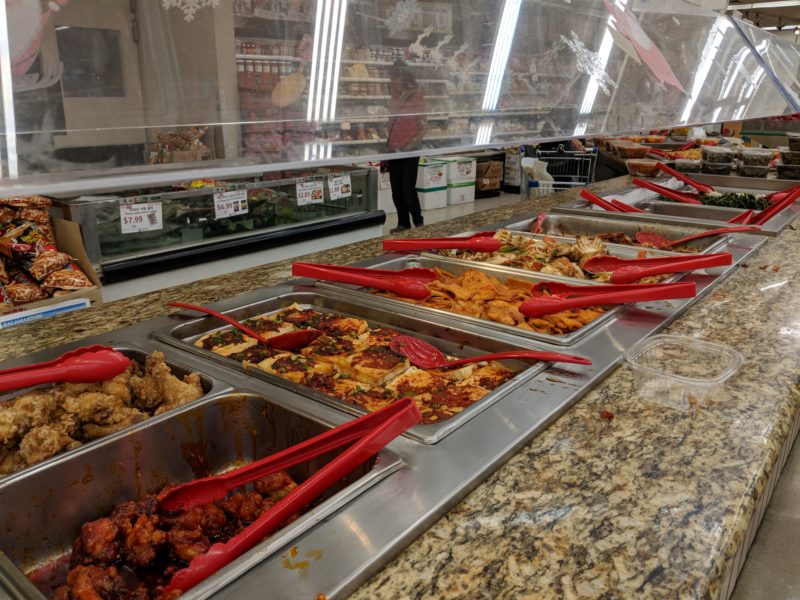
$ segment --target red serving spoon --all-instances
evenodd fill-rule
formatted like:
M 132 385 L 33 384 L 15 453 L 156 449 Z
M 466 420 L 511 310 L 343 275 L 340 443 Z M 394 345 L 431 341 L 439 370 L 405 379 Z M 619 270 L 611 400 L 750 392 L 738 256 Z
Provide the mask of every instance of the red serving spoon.
M 198 480 L 173 489 L 161 496 L 160 503 L 163 508 L 193 506 L 222 497 L 231 489 L 330 451 L 358 439 L 357 442 L 311 476 L 229 541 L 212 545 L 206 553 L 196 556 L 187 567 L 175 573 L 163 593 L 164 597 L 176 591 L 186 592 L 252 548 L 360 465 L 373 456 L 391 441 L 421 420 L 421 415 L 413 398 L 403 398 L 378 411 L 364 416 L 262 460 L 217 477 Z
M 323 332 L 316 329 L 305 329 L 286 333 L 267 338 L 259 333 L 227 315 L 206 307 L 179 302 L 167 302 L 169 306 L 192 310 L 213 316 L 235 327 L 247 335 L 268 346 L 281 350 L 290 351 L 305 347 L 319 337 Z
M 619 209 L 609 202 L 597 195 L 588 190 L 584 189 L 580 191 L 580 196 L 589 202 L 605 210 L 612 212 L 619 212 Z
M 726 221 L 731 224 L 740 224 L 745 225 L 750 223 L 755 215 L 755 210 L 749 209 L 745 211 Z
M 533 225 L 531 229 L 531 234 L 539 234 L 542 230 L 543 222 L 547 216 L 547 212 L 541 212 L 538 216 Z
M 712 186 L 701 183 L 663 163 L 659 163 L 658 168 L 662 171 L 696 189 L 698 192 L 703 193 L 714 192 L 715 190 Z
M 767 208 L 759 213 L 753 220 L 753 224 L 764 224 L 780 212 L 794 203 L 800 196 L 800 187 L 796 188 L 782 199 L 775 202 Z
M 26 367 L 19 367 L 0 372 L 0 392 L 44 384 L 60 382 L 77 383 L 91 383 L 108 381 L 125 371 L 130 363 L 130 359 L 121 353 L 111 348 L 102 347 L 102 349 L 78 353 L 67 353 L 58 359 L 37 365 L 30 365 Z
M 494 252 L 498 250 L 505 244 L 501 241 L 483 234 L 468 237 L 400 239 L 383 241 L 383 249 L 389 251 L 412 251 L 434 249 L 450 249 L 465 250 L 477 252 Z
M 617 199 L 612 199 L 611 203 L 617 210 L 621 212 L 634 213 L 645 213 L 648 212 L 623 202 Z
M 389 291 L 403 297 L 422 300 L 429 296 L 430 292 L 424 281 L 417 279 L 400 275 L 394 277 L 382 275 L 376 276 L 371 273 L 371 269 L 352 267 L 347 267 L 345 271 L 334 265 L 303 263 L 294 262 L 292 266 L 292 274 L 295 276 L 312 277 L 323 280 L 356 285 Z
M 670 188 L 637 178 L 632 178 L 632 182 L 638 186 L 649 190 L 676 201 L 689 204 L 702 204 L 695 194 L 687 194 L 678 192 Z
M 606 272 L 612 272 L 624 267 L 633 266 L 643 267 L 670 266 L 680 266 L 685 263 L 690 265 L 698 262 L 707 263 L 713 263 L 704 266 L 722 266 L 731 264 L 732 258 L 730 253 L 717 253 L 698 256 L 687 256 L 673 257 L 674 256 L 629 259 L 624 259 L 607 255 L 597 256 L 588 260 L 582 267 L 585 271 L 595 274 Z
M 589 365 L 593 364 L 590 360 L 583 357 L 561 353 L 529 350 L 501 352 L 455 360 L 450 360 L 439 349 L 423 340 L 409 336 L 401 335 L 392 339 L 389 346 L 393 351 L 407 357 L 414 366 L 425 369 L 452 368 L 474 363 L 494 360 L 513 359 L 534 360 Z
M 636 235 L 637 242 L 654 246 L 661 249 L 667 249 L 684 244 L 697 239 L 730 233 L 749 232 L 760 231 L 760 226 L 749 226 L 728 227 L 710 230 L 699 233 L 674 240 L 670 240 L 658 233 L 640 231 Z
M 696 297 L 696 287 L 693 282 L 665 284 L 658 286 L 650 286 L 641 289 L 618 291 L 610 291 L 589 295 L 581 295 L 569 298 L 561 296 L 539 296 L 529 299 L 520 305 L 518 310 L 527 316 L 538 317 L 571 309 L 646 301 L 653 301 Z

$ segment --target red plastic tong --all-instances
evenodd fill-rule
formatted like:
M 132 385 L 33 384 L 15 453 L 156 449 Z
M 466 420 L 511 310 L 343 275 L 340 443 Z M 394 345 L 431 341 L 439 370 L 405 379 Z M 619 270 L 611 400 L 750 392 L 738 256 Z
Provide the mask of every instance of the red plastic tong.
M 800 196 L 800 187 L 797 187 L 781 199 L 776 201 L 770 206 L 756 215 L 752 222 L 760 225 L 767 222 L 781 211 L 794 203 Z
M 714 192 L 715 190 L 712 186 L 701 183 L 674 169 L 663 163 L 659 163 L 658 168 L 662 171 L 683 182 L 692 187 L 701 193 L 705 193 Z
M 527 316 L 537 317 L 570 309 L 645 301 L 653 301 L 682 298 L 693 298 L 696 294 L 696 285 L 692 282 L 680 283 L 656 284 L 641 287 L 639 289 L 611 290 L 594 293 L 581 293 L 570 297 L 566 295 L 538 296 L 533 297 L 521 304 L 518 310 Z
M 632 178 L 632 182 L 636 185 L 643 188 L 648 189 L 673 200 L 684 203 L 701 205 L 702 203 L 696 194 L 691 194 L 681 193 L 667 187 L 637 178 Z
M 176 591 L 187 591 L 254 547 L 294 515 L 321 495 L 329 488 L 382 449 L 385 445 L 421 420 L 421 415 L 413 398 L 403 398 L 378 411 L 364 416 L 251 464 L 221 475 L 197 480 L 166 490 L 158 500 L 164 510 L 184 510 L 222 498 L 232 489 L 303 462 L 352 442 L 357 442 L 310 477 L 257 519 L 243 531 L 226 542 L 212 545 L 207 552 L 194 558 L 188 566 L 174 574 L 169 584 L 164 590 L 164 595 Z
M 0 392 L 23 388 L 36 385 L 59 382 L 82 383 L 91 383 L 109 381 L 126 370 L 130 363 L 130 359 L 112 348 L 98 345 L 93 345 L 67 352 L 55 359 L 50 361 L 7 369 L 0 372 Z
M 593 204 L 610 212 L 635 212 L 640 213 L 645 211 L 627 204 L 616 199 L 608 201 L 597 195 L 585 189 L 580 192 L 581 197 Z
M 494 252 L 500 249 L 505 243 L 492 237 L 495 232 L 483 232 L 467 237 L 431 238 L 423 238 L 388 240 L 383 240 L 383 249 L 389 251 L 422 251 L 432 249 L 450 249 L 465 250 L 477 252 Z
M 600 256 L 592 258 L 583 265 L 583 269 L 591 273 L 612 272 L 611 282 L 615 284 L 622 284 L 633 283 L 645 277 L 689 271 L 697 269 L 725 266 L 732 264 L 732 255 L 728 253 L 718 253 L 699 256 L 673 257 L 667 257 L 636 259 L 622 259 L 611 256 Z
M 420 269 L 412 269 L 392 271 L 353 267 L 341 267 L 334 265 L 294 262 L 291 267 L 293 276 L 311 277 L 323 280 L 369 287 L 389 291 L 403 297 L 422 300 L 428 297 L 430 293 L 426 283 L 432 281 L 425 272 L 419 274 Z M 435 273 L 430 271 L 435 280 Z

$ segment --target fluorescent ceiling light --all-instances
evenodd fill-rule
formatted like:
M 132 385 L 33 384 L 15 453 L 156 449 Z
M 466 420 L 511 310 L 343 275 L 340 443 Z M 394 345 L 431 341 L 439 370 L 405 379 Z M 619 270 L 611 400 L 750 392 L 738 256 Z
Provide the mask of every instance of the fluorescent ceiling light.
M 495 42 L 495 46 L 492 58 L 482 105 L 483 110 L 492 110 L 496 109 L 510 51 L 516 29 L 521 4 L 521 0 L 505 0 L 503 11 Z
M 730 4 L 727 9 L 728 11 L 739 10 L 739 11 L 746 10 L 757 10 L 773 8 L 780 8 L 800 6 L 800 0 L 777 0 L 775 1 L 771 1 L 759 3 L 739 4 Z

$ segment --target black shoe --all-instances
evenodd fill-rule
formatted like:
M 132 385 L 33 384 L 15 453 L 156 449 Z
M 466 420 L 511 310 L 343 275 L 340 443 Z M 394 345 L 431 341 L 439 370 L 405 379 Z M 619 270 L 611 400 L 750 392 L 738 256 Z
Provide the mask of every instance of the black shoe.
M 390 233 L 395 234 L 393 233 L 397 233 L 412 229 L 408 226 L 397 226 L 397 227 L 390 229 Z
M 420 227 L 424 226 L 424 222 L 421 218 L 419 222 L 414 222 L 414 226 L 416 227 Z

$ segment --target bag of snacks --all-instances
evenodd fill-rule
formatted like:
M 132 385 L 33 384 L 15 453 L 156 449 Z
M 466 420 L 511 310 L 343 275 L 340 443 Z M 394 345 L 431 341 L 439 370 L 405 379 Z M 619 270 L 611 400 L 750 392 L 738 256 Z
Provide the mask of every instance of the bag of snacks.
M 17 218 L 17 211 L 10 207 L 4 206 L 0 206 L 0 223 L 9 223 Z
M 14 267 L 9 270 L 10 282 L 5 287 L 7 293 L 15 305 L 31 302 L 48 298 L 49 294 L 39 286 L 29 274 L 19 267 Z
M 59 252 L 53 247 L 49 247 L 41 252 L 31 261 L 24 261 L 23 265 L 36 280 L 41 282 L 50 274 L 67 266 L 72 260 L 70 256 L 64 253 Z
M 94 285 L 78 266 L 71 261 L 65 268 L 57 270 L 50 274 L 43 280 L 42 285 L 49 290 L 76 290 L 95 287 Z
M 35 208 L 46 209 L 52 206 L 52 201 L 48 198 L 37 195 L 32 195 L 30 196 L 19 196 L 0 199 L 0 204 L 2 204 L 18 208 L 30 207 Z
M 0 312 L 3 312 L 13 308 L 14 304 L 4 285 L 0 282 Z
M 5 259 L 0 255 L 0 284 L 4 284 L 9 283 L 10 279 L 5 265 Z

